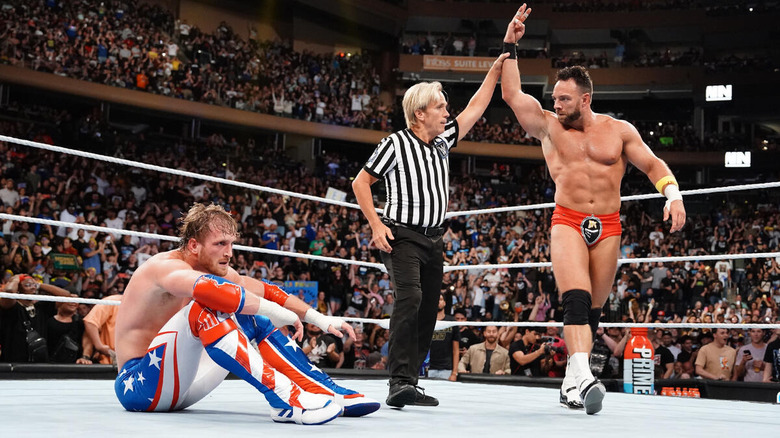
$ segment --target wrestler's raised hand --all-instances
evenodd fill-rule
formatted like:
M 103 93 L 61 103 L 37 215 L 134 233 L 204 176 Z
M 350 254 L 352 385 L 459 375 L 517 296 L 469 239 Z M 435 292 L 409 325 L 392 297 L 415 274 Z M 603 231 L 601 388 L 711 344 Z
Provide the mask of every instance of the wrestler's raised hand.
M 526 30 L 524 22 L 526 21 L 532 9 L 527 7 L 528 6 L 524 3 L 518 10 L 513 18 L 508 25 L 504 40 L 504 42 L 511 43 L 515 43 L 522 38 Z

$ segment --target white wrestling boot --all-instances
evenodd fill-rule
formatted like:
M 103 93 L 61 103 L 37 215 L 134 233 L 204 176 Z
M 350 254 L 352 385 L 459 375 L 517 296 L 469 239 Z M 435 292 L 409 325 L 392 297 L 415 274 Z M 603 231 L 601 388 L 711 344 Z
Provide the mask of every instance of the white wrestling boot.
M 343 411 L 342 407 L 327 397 L 322 395 L 307 393 L 301 393 L 298 399 L 302 406 L 320 406 L 309 408 L 294 406 L 290 408 L 271 408 L 270 415 L 273 421 L 285 423 L 287 422 L 305 425 L 318 425 L 328 423 L 341 415 Z
M 380 403 L 377 401 L 359 393 L 353 394 L 334 394 L 332 398 L 335 403 L 343 408 L 343 416 L 348 417 L 360 417 L 377 411 L 380 407 Z
M 583 409 L 584 406 L 581 399 L 579 391 L 576 384 L 576 380 L 574 376 L 574 372 L 570 370 L 570 361 L 567 361 L 567 364 L 564 377 L 562 381 L 562 385 L 560 391 L 560 402 L 561 406 L 571 409 Z
M 591 415 L 600 412 L 602 409 L 602 402 L 605 396 L 606 392 L 605 386 L 597 379 L 595 379 L 589 382 L 585 380 L 580 387 L 580 394 L 586 414 Z
M 586 414 L 591 415 L 597 413 L 602 410 L 602 402 L 606 393 L 606 388 L 600 381 L 593 376 L 590 370 L 588 353 L 575 353 L 570 356 L 571 371 L 575 371 L 574 376 L 577 382 L 577 386 Z

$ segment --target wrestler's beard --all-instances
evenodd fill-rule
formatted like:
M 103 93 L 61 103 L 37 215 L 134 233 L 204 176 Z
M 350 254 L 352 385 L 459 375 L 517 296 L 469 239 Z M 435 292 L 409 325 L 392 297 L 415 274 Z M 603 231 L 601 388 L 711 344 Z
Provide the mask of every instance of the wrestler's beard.
M 578 108 L 572 112 L 571 113 L 566 115 L 562 115 L 558 114 L 559 121 L 564 125 L 572 125 L 573 123 L 581 118 L 581 112 Z
M 201 257 L 199 260 L 199 265 L 209 273 L 215 275 L 223 277 L 227 274 L 229 265 L 229 259 L 227 265 L 220 265 L 220 258 L 213 259 L 209 259 L 206 257 Z

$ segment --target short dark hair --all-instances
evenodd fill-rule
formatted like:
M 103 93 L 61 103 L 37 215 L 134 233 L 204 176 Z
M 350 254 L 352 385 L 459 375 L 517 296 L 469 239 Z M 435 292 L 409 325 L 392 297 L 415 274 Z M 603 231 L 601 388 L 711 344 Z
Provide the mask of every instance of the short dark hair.
M 583 92 L 584 93 L 593 94 L 593 84 L 588 72 L 583 66 L 574 66 L 566 67 L 558 71 L 556 75 L 556 81 L 566 81 L 570 79 L 574 81 Z

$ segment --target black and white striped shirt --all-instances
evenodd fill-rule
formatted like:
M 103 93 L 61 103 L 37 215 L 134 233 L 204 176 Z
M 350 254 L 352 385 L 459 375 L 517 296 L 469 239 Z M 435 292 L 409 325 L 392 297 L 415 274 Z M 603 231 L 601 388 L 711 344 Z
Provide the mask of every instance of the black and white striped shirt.
M 431 144 L 423 142 L 408 128 L 392 134 L 382 140 L 364 167 L 367 172 L 378 179 L 384 179 L 387 196 L 383 217 L 411 226 L 435 227 L 443 223 L 448 204 L 449 186 L 449 165 L 448 158 L 450 150 L 457 146 L 458 128 L 456 119 L 446 123 L 444 132 L 433 139 Z

